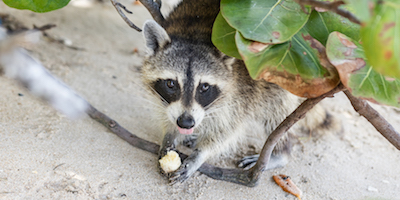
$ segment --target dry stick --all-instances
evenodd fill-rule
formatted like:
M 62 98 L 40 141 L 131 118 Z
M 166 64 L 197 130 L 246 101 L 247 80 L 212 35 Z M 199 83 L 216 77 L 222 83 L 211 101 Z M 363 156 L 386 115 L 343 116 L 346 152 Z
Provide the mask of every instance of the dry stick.
M 143 31 L 138 27 L 134 24 L 134 23 L 130 21 L 122 11 L 121 8 L 125 10 L 127 13 L 132 14 L 132 12 L 130 11 L 124 6 L 118 2 L 115 1 L 117 0 L 110 0 L 112 4 L 116 9 L 119 14 L 128 25 L 132 28 L 140 32 Z
M 267 165 L 272 151 L 278 141 L 285 132 L 295 123 L 299 120 L 304 117 L 305 113 L 325 97 L 332 96 L 344 88 L 342 84 L 341 84 L 329 92 L 316 98 L 308 99 L 304 102 L 291 114 L 274 130 L 268 138 L 263 148 L 259 159 L 254 167 L 249 170 L 237 169 L 226 169 L 213 166 L 209 164 L 205 163 L 198 169 L 198 171 L 214 179 L 227 181 L 248 186 L 251 187 L 256 186 L 260 175 Z M 87 111 L 88 115 L 105 126 L 115 134 L 135 147 L 157 154 L 160 146 L 158 145 L 140 138 L 126 130 L 115 121 L 99 111 L 90 105 L 90 107 Z M 188 156 L 179 152 L 181 158 L 184 159 Z
M 400 150 L 400 134 L 394 129 L 392 125 L 387 122 L 383 117 L 364 100 L 355 97 L 347 90 L 343 92 L 347 95 L 347 96 L 355 110 L 356 111 L 370 122 L 387 140 L 399 150 Z
M 350 12 L 339 8 L 340 4 L 341 5 L 345 3 L 342 1 L 327 2 L 312 0 L 295 0 L 296 2 L 302 6 L 307 5 L 314 7 L 322 8 L 328 10 L 344 17 L 348 19 L 352 22 L 357 24 L 361 24 L 361 22 Z
M 281 137 L 286 133 L 288 129 L 292 126 L 299 120 L 303 118 L 307 112 L 323 99 L 326 97 L 331 97 L 336 93 L 344 90 L 344 86 L 340 83 L 337 87 L 330 91 L 318 97 L 308 99 L 305 101 L 292 113 L 271 133 L 266 142 L 260 154 L 260 156 L 255 166 L 252 168 L 250 170 L 253 176 L 258 178 L 261 173 L 266 167 L 269 161 L 272 152 L 275 146 Z
M 140 1 L 146 8 L 150 13 L 155 21 L 162 26 L 164 25 L 165 20 L 160 10 L 161 6 L 161 0 L 140 0 Z M 132 14 L 132 12 L 128 10 L 125 6 L 115 0 L 110 0 L 112 4 L 116 9 L 119 14 L 128 25 L 132 28 L 140 32 L 143 31 L 138 27 L 131 21 L 130 21 L 122 11 L 121 8 L 125 10 L 126 13 Z
M 105 126 L 106 127 L 112 132 L 130 144 L 136 147 L 149 152 L 157 154 L 159 149 L 159 145 L 153 143 L 140 138 L 133 134 L 128 131 L 117 123 L 117 122 L 106 115 L 100 112 L 95 108 L 91 105 L 89 103 L 89 108 L 86 112 L 89 116 Z
M 114 120 L 99 111 L 91 105 L 89 103 L 89 108 L 86 112 L 91 118 L 97 121 L 106 127 L 112 132 L 133 146 L 152 153 L 157 154 L 159 150 L 160 146 L 156 144 L 143 139 L 131 133 L 127 130 L 121 126 Z M 218 172 L 223 169 L 205 163 L 200 167 L 199 171 L 206 175 L 210 176 L 209 174 L 213 173 Z M 179 152 L 181 158 L 184 159 L 188 156 Z
M 248 170 L 234 169 L 215 169 L 217 168 L 209 169 L 205 168 L 209 174 L 206 174 L 210 177 L 215 179 L 227 181 L 244 185 L 251 187 L 256 186 L 259 178 L 261 174 L 268 164 L 271 154 L 275 146 L 279 140 L 286 132 L 292 126 L 299 120 L 303 118 L 307 112 L 315 106 L 319 102 L 326 97 L 331 97 L 336 93 L 341 91 L 345 89 L 341 83 L 332 90 L 318 97 L 309 99 L 305 101 L 293 112 L 270 134 L 261 152 L 258 160 L 255 166 Z M 198 171 L 202 172 L 201 170 Z
M 165 19 L 162 14 L 160 10 L 161 8 L 161 0 L 139 0 L 146 8 L 149 11 L 153 18 L 159 25 L 164 26 Z

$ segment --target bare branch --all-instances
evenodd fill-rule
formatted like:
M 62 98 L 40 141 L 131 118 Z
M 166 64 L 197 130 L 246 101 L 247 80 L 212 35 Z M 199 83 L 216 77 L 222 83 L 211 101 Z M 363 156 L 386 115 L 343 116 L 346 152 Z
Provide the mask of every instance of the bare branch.
M 297 121 L 303 118 L 307 112 L 323 99 L 326 97 L 331 97 L 336 93 L 344 90 L 344 86 L 340 83 L 337 87 L 330 91 L 318 97 L 309 99 L 305 101 L 292 113 L 271 133 L 266 142 L 260 154 L 260 156 L 255 166 L 251 170 L 255 171 L 254 175 L 255 174 L 259 174 L 263 170 L 264 170 L 268 163 L 272 152 L 276 144 L 279 140 L 290 127 L 294 125 Z
M 121 8 L 125 10 L 127 13 L 132 14 L 132 12 L 130 11 L 124 6 L 118 2 L 115 1 L 117 0 L 110 0 L 113 5 L 116 9 L 117 11 L 126 23 L 132 28 L 140 32 L 143 31 L 132 22 L 128 19 L 121 9 Z
M 303 7 L 306 5 L 310 5 L 310 6 L 318 8 L 322 8 L 329 11 L 333 12 L 344 17 L 348 19 L 352 22 L 357 24 L 361 24 L 361 22 L 350 12 L 339 8 L 339 6 L 345 4 L 343 1 L 326 2 L 313 0 L 294 0 Z
M 309 99 L 305 101 L 292 113 L 271 133 L 266 142 L 262 150 L 259 158 L 255 166 L 248 170 L 232 169 L 223 169 L 214 167 L 212 168 L 207 168 L 211 166 L 205 166 L 198 170 L 203 173 L 205 169 L 208 176 L 215 179 L 227 181 L 244 185 L 251 187 L 256 186 L 259 178 L 262 172 L 268 164 L 271 154 L 275 146 L 279 140 L 291 126 L 293 126 L 296 122 L 304 117 L 307 112 L 311 109 L 319 102 L 326 97 L 331 97 L 336 93 L 344 90 L 344 86 L 340 83 L 337 87 L 330 91 L 318 97 Z
M 153 18 L 159 25 L 164 26 L 165 19 L 164 18 L 160 10 L 161 8 L 161 0 L 139 0 L 146 8 L 149 11 Z
M 153 143 L 140 138 L 133 134 L 128 131 L 117 123 L 117 122 L 106 115 L 100 112 L 95 108 L 91 105 L 89 103 L 89 108 L 86 112 L 89 116 L 105 126 L 106 127 L 112 132 L 130 144 L 136 147 L 141 149 L 152 153 L 157 154 L 159 149 L 159 145 Z
M 347 96 L 355 110 L 361 115 L 367 119 L 385 138 L 399 150 L 400 150 L 400 134 L 374 109 L 364 100 L 358 98 L 353 96 L 348 90 L 344 91 L 344 92 Z
M 104 125 L 106 127 L 113 133 L 133 146 L 152 153 L 157 155 L 160 147 L 158 144 L 156 144 L 148 141 L 138 137 L 131 133 L 121 126 L 114 120 L 99 111 L 91 105 L 89 103 L 89 109 L 85 112 L 93 119 Z M 210 177 L 215 179 L 224 180 L 224 177 L 229 177 L 229 174 L 233 174 L 235 176 L 240 176 L 243 170 L 239 169 L 225 169 L 213 166 L 209 164 L 205 163 L 197 170 L 200 172 Z M 184 159 L 188 157 L 188 156 L 180 152 L 178 152 L 181 158 Z M 245 180 L 242 184 L 247 183 Z

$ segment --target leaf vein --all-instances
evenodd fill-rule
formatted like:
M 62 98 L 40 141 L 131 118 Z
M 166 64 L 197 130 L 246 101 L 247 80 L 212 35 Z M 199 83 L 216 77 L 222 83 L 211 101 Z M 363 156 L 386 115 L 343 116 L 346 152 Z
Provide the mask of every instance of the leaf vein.
M 361 89 L 361 88 L 364 84 L 368 77 L 369 77 L 372 70 L 372 67 L 370 67 L 366 75 L 361 82 L 359 86 L 359 89 Z
M 296 37 L 293 37 L 293 38 L 306 52 L 308 56 L 309 54 L 309 56 L 312 60 L 314 62 L 315 66 L 319 66 L 319 62 L 316 61 L 312 53 L 302 44 L 301 43 Z M 319 68 L 317 67 L 316 69 L 318 70 L 318 74 L 320 74 L 321 73 Z
M 260 27 L 262 23 L 266 20 L 266 17 L 267 19 L 270 14 L 271 16 L 272 11 L 277 7 L 282 0 L 278 0 L 271 8 L 264 18 L 260 21 L 260 23 L 252 30 L 254 31 Z

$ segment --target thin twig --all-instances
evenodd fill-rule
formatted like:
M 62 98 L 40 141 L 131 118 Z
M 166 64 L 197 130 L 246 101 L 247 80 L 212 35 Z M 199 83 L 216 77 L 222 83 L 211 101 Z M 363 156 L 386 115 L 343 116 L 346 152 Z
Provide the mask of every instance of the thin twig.
M 400 150 L 400 134 L 394 129 L 392 125 L 387 122 L 383 117 L 364 100 L 358 98 L 353 96 L 350 92 L 346 90 L 344 92 L 347 96 L 355 110 L 356 111 L 361 115 L 367 119 L 377 130 L 379 132 L 393 145 L 399 150 Z
M 339 6 L 344 4 L 344 2 L 342 1 L 326 2 L 322 1 L 310 0 L 295 0 L 296 2 L 302 6 L 309 5 L 313 7 L 322 8 L 329 11 L 333 12 L 348 19 L 352 22 L 357 24 L 361 24 L 360 20 L 355 17 L 352 13 L 346 10 L 342 9 L 339 8 Z
M 149 152 L 157 154 L 159 149 L 159 145 L 153 143 L 140 138 L 133 134 L 128 131 L 117 123 L 117 122 L 106 115 L 100 112 L 95 108 L 91 105 L 89 103 L 89 108 L 86 112 L 89 116 L 105 126 L 106 127 L 112 132 L 130 144 L 136 147 Z
M 47 24 L 39 27 L 38 27 L 35 25 L 33 25 L 33 29 L 38 30 L 43 32 L 45 31 L 53 28 L 57 26 L 54 24 Z
M 110 0 L 112 4 L 116 9 L 119 14 L 128 25 L 132 28 L 140 32 L 143 31 L 138 27 L 133 23 L 133 22 L 128 19 L 121 9 L 121 8 L 125 10 L 127 13 L 132 14 L 132 12 L 130 11 L 124 6 L 120 3 L 115 0 Z

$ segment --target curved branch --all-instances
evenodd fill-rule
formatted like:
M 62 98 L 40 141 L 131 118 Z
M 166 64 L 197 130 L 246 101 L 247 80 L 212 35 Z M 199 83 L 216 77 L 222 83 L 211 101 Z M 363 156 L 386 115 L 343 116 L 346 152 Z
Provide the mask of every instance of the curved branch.
M 125 141 L 133 146 L 152 153 L 157 155 L 160 147 L 157 143 L 156 144 L 143 139 L 131 133 L 120 125 L 117 122 L 106 115 L 99 111 L 90 104 L 88 102 L 89 106 L 86 112 L 90 117 L 103 125 L 108 128 L 111 132 L 115 134 Z M 228 169 L 219 168 L 206 163 L 205 163 L 197 170 L 202 173 L 212 178 L 222 176 L 227 173 Z M 181 158 L 184 159 L 188 157 L 188 156 L 182 153 L 178 152 Z M 238 169 L 236 173 L 240 174 L 242 170 Z
M 393 145 L 399 150 L 400 150 L 400 134 L 394 129 L 392 125 L 387 122 L 383 117 L 364 100 L 358 98 L 353 96 L 348 90 L 344 91 L 344 92 L 350 101 L 355 110 L 356 111 L 370 122 L 377 130 L 379 132 Z

